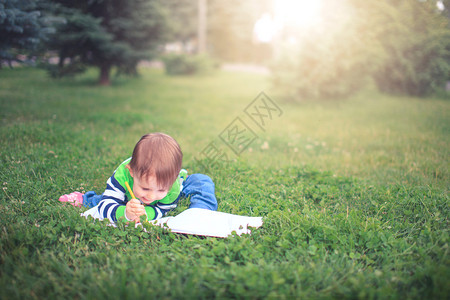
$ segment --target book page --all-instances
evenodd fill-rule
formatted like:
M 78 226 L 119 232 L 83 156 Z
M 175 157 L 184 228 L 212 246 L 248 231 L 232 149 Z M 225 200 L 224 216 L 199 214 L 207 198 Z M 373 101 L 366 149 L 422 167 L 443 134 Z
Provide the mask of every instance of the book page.
M 263 224 L 262 217 L 251 217 L 235 215 L 226 213 L 197 208 L 194 208 L 186 210 L 174 217 L 169 217 L 158 220 L 152 222 L 153 224 L 163 226 L 164 222 L 172 232 L 179 233 L 226 238 L 235 231 L 237 235 L 246 234 L 251 234 L 251 231 L 249 227 L 259 228 Z

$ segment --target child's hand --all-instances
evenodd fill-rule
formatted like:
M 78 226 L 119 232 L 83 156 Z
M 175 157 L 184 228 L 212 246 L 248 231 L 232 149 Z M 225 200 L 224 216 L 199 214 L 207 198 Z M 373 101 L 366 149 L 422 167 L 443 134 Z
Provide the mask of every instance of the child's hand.
M 126 205 L 125 213 L 128 220 L 131 220 L 136 222 L 140 222 L 140 216 L 142 215 L 146 215 L 145 209 L 144 207 L 139 200 L 135 199 L 131 199 Z

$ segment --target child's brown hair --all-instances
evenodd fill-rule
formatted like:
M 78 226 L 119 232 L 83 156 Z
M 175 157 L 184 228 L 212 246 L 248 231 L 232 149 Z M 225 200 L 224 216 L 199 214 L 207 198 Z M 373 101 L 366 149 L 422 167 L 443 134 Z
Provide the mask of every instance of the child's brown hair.
M 163 133 L 153 133 L 142 136 L 136 145 L 133 151 L 132 158 L 129 165 L 135 177 L 147 179 L 150 176 L 155 176 L 158 184 L 160 188 L 165 188 L 169 189 L 175 181 L 178 176 L 182 166 L 182 159 L 183 155 L 180 147 L 175 139 Z

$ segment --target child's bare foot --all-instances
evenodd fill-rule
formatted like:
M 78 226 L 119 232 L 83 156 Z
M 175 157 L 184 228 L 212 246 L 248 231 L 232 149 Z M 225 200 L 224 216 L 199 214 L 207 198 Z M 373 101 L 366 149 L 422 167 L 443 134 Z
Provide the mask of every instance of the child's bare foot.
M 83 193 L 77 192 L 72 192 L 72 193 L 61 196 L 59 199 L 60 202 L 67 202 L 76 207 L 81 207 L 83 204 Z

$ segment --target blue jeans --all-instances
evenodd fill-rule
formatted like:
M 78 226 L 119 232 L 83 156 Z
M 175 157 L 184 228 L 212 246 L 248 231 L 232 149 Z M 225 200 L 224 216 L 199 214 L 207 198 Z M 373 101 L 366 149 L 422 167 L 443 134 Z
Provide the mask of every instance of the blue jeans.
M 201 208 L 216 211 L 218 206 L 217 201 L 215 195 L 215 187 L 213 182 L 209 176 L 202 174 L 193 174 L 188 176 L 186 180 L 183 184 L 183 188 L 180 194 L 184 197 L 190 197 L 190 204 L 189 208 Z
M 94 192 L 96 191 L 88 191 L 90 192 L 86 192 L 83 196 L 83 206 L 90 208 L 91 208 L 98 205 L 102 198 L 102 194 L 98 195 Z
M 213 182 L 209 176 L 202 174 L 193 174 L 188 176 L 186 180 L 184 181 L 182 190 L 179 196 L 186 197 L 184 198 L 190 197 L 190 204 L 189 208 L 201 208 L 216 211 L 218 206 L 217 201 L 215 195 L 215 187 Z M 83 195 L 83 206 L 90 208 L 98 205 L 102 198 L 102 194 L 98 195 L 93 191 L 89 191 Z

